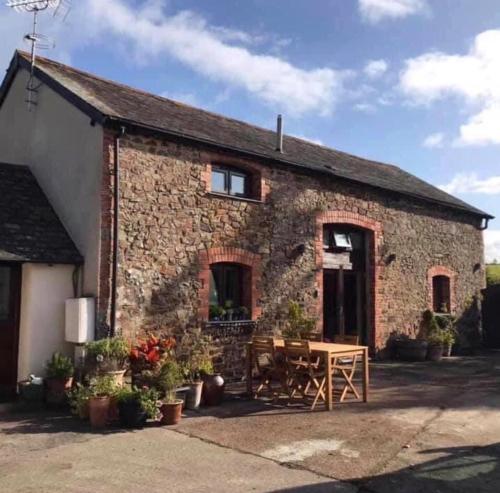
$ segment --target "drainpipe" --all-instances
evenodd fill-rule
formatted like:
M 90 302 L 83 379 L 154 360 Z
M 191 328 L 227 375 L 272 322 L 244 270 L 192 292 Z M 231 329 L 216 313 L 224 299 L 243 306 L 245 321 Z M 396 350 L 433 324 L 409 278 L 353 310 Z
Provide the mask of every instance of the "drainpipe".
M 120 228 L 119 217 L 120 208 L 119 206 L 120 184 L 120 139 L 125 135 L 126 129 L 122 125 L 119 132 L 115 137 L 114 142 L 114 156 L 113 171 L 114 175 L 113 186 L 113 222 L 112 235 L 113 239 L 112 260 L 111 312 L 110 317 L 110 336 L 113 337 L 116 333 L 117 306 L 117 293 L 118 285 L 117 281 L 118 271 L 119 239 L 119 232 Z

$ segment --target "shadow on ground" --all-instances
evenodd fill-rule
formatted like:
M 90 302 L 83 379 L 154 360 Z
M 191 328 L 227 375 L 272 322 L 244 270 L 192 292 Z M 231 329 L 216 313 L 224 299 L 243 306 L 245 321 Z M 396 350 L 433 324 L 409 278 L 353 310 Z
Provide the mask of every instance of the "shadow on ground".
M 500 485 L 500 442 L 491 445 L 480 447 L 452 447 L 422 451 L 421 454 L 438 455 L 438 457 L 415 466 L 406 468 L 393 472 L 372 477 L 355 479 L 350 482 L 359 487 L 359 493 L 388 493 L 392 492 L 405 493 L 430 493 L 434 492 L 445 493 L 469 492 L 482 493 L 495 493 L 499 491 Z M 333 489 L 338 487 L 338 482 L 332 482 L 331 485 L 307 485 L 287 489 L 273 490 L 273 493 L 318 493 L 328 491 L 329 486 Z

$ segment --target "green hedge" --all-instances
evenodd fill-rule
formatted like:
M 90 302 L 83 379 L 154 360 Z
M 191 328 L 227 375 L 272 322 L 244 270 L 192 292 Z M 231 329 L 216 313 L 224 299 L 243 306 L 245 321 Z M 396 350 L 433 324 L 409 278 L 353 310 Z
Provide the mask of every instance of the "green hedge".
M 497 265 L 487 265 L 486 268 L 486 272 L 487 282 L 488 286 L 496 284 L 500 284 L 500 264 L 495 264 Z

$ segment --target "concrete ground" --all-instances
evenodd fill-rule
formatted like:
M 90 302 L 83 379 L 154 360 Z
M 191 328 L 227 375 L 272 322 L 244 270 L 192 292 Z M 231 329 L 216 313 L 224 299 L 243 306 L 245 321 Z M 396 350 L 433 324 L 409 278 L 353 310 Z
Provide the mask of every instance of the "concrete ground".
M 262 401 L 232 400 L 217 408 L 205 408 L 201 412 L 188 414 L 178 426 L 169 428 L 153 426 L 137 431 L 111 430 L 105 433 L 91 433 L 87 424 L 66 416 L 50 414 L 7 414 L 0 416 L 0 492 L 164 492 L 355 492 L 387 493 L 454 492 L 497 493 L 500 489 L 500 353 L 477 357 L 454 358 L 438 363 L 376 363 L 372 365 L 371 399 L 368 404 L 353 402 L 340 404 L 331 412 L 311 412 L 299 405 L 276 405 Z

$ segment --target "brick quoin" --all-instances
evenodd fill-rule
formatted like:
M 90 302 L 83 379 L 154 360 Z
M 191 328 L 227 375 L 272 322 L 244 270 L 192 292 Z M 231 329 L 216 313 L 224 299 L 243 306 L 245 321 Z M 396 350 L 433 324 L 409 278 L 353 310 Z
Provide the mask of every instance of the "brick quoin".
M 323 226 L 327 224 L 344 224 L 356 226 L 371 232 L 369 244 L 370 251 L 369 256 L 370 262 L 366 269 L 370 280 L 371 300 L 370 314 L 371 324 L 371 331 L 369 345 L 375 349 L 380 349 L 384 343 L 383 337 L 386 333 L 386 329 L 382 314 L 381 306 L 383 299 L 382 287 L 383 269 L 380 252 L 383 239 L 382 223 L 350 211 L 326 211 L 317 214 L 316 221 L 315 255 L 316 261 L 316 287 L 318 294 L 317 302 L 318 330 L 323 331 Z
M 434 297 L 433 282 L 433 278 L 437 276 L 444 276 L 449 278 L 450 282 L 450 313 L 454 313 L 456 310 L 456 278 L 457 274 L 451 269 L 445 266 L 437 265 L 439 266 L 434 266 L 429 269 L 427 275 L 427 282 L 428 304 L 429 309 L 432 310 L 434 309 L 434 305 L 433 301 Z
M 210 274 L 210 267 L 212 264 L 225 262 L 238 264 L 249 269 L 249 282 L 251 287 L 249 291 L 251 312 L 251 319 L 256 320 L 261 316 L 262 310 L 259 305 L 261 276 L 261 256 L 242 249 L 231 247 L 216 247 L 199 252 L 199 261 L 200 269 L 198 279 L 200 284 L 199 293 L 199 305 L 198 316 L 203 321 L 207 321 L 209 317 L 209 296 Z

